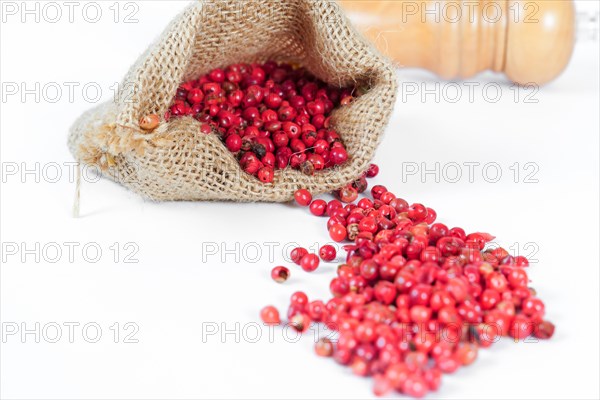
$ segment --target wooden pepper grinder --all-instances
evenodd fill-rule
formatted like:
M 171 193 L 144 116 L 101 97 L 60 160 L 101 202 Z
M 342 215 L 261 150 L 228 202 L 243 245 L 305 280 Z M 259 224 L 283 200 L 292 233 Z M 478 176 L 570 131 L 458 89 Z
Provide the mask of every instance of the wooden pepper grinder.
M 574 46 L 575 24 L 575 12 L 572 0 L 455 0 L 339 0 L 353 24 L 375 43 L 379 50 L 404 67 L 423 67 L 446 79 L 467 78 L 485 70 L 505 73 L 513 81 L 520 84 L 532 83 L 541 85 L 554 79 L 563 71 L 570 59 Z

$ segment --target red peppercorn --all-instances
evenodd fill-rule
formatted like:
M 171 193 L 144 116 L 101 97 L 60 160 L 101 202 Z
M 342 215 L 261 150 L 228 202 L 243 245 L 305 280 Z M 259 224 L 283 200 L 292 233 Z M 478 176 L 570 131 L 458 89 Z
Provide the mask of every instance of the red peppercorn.
M 269 183 L 273 182 L 274 176 L 274 172 L 273 168 L 269 167 L 262 167 L 258 172 L 258 177 L 261 182 L 265 183 Z
M 424 220 L 427 224 L 433 224 L 437 217 L 437 213 L 432 209 L 428 207 L 427 208 L 427 214 Z
M 294 95 L 290 100 L 290 104 L 293 108 L 298 109 L 300 109 L 306 105 L 304 98 L 302 96 Z
M 423 377 L 425 380 L 430 391 L 437 391 L 441 384 L 442 374 L 440 370 L 436 368 L 432 368 L 427 370 L 423 373 Z
M 552 323 L 547 321 L 543 321 L 536 326 L 534 330 L 534 336 L 541 339 L 548 339 L 552 337 L 554 335 L 555 327 Z
M 379 199 L 382 203 L 387 204 L 388 204 L 397 197 L 393 193 L 389 192 L 385 192 L 383 193 L 382 193 Z
M 330 215 L 332 218 L 336 218 L 339 220 L 344 221 L 348 215 L 350 213 L 344 208 L 340 208 L 333 210 Z
M 421 204 L 412 204 L 408 210 L 408 217 L 412 220 L 418 222 L 425 220 L 427 216 L 427 208 Z
M 510 325 L 508 333 L 516 340 L 524 340 L 533 333 L 534 329 L 534 323 L 530 319 L 523 315 L 516 315 Z
M 280 323 L 280 319 L 278 310 L 273 306 L 266 306 L 261 310 L 260 315 L 263 322 L 268 325 L 277 325 Z
M 494 272 L 489 274 L 486 278 L 486 283 L 488 287 L 497 291 L 501 293 L 508 289 L 508 283 L 506 279 L 502 273 Z
M 410 310 L 410 317 L 413 322 L 418 323 L 423 323 L 428 322 L 431 317 L 431 309 L 425 306 L 415 305 Z
M 351 185 L 346 185 L 338 191 L 338 197 L 342 202 L 347 203 L 351 203 L 355 201 L 357 199 L 358 195 L 358 191 Z
M 300 313 L 305 311 L 305 307 L 292 304 L 291 304 L 288 309 L 287 315 L 288 319 L 290 319 L 294 316 Z
M 188 92 L 187 97 L 188 102 L 192 104 L 197 104 L 201 103 L 204 99 L 204 94 L 201 89 L 197 88 L 193 88 Z
M 380 281 L 375 285 L 374 290 L 374 294 L 376 299 L 385 305 L 389 305 L 393 303 L 396 297 L 397 292 L 396 287 L 393 283 L 386 281 Z
M 200 128 L 200 132 L 204 134 L 210 134 L 212 131 L 212 127 L 207 123 L 203 123 Z M 226 145 L 230 151 L 232 151 L 231 150 L 227 144 L 226 142 Z M 241 147 L 241 138 L 240 140 L 240 149 Z M 233 147 L 234 149 L 236 148 L 234 147 Z M 239 152 L 239 149 L 238 150 Z
M 310 254 L 310 253 L 303 256 L 300 262 L 300 267 L 307 272 L 311 272 L 317 269 L 320 263 L 319 258 L 316 254 Z
M 290 256 L 291 260 L 295 263 L 299 265 L 302 259 L 309 252 L 304 248 L 300 247 L 296 247 L 291 251 Z
M 324 261 L 329 262 L 333 261 L 336 257 L 336 250 L 334 246 L 330 245 L 325 245 L 320 248 L 319 253 L 320 258 Z
M 320 338 L 315 344 L 315 351 L 318 356 L 325 357 L 331 357 L 333 354 L 334 349 L 331 340 L 327 338 Z
M 275 109 L 279 108 L 283 100 L 282 99 L 278 94 L 274 93 L 270 93 L 264 100 L 265 105 L 271 109 Z
M 374 164 L 370 164 L 370 165 L 366 173 L 366 175 L 368 178 L 372 178 L 377 176 L 379 172 L 379 168 L 378 165 Z
M 343 164 L 346 160 L 347 162 L 348 156 L 346 150 L 342 147 L 336 147 L 331 149 L 330 154 L 330 160 L 333 165 L 338 165 Z
M 388 379 L 384 375 L 378 374 L 373 376 L 374 380 L 373 393 L 377 396 L 382 397 L 387 395 L 392 390 L 392 386 Z
M 343 241 L 346 237 L 347 232 L 345 227 L 341 224 L 337 223 L 332 226 L 329 230 L 330 238 L 336 242 L 340 242 Z
M 376 219 L 372 217 L 368 217 L 360 220 L 359 224 L 359 229 L 361 232 L 365 232 L 376 233 L 378 229 L 378 225 Z
M 328 216 L 332 216 L 333 213 L 336 209 L 343 208 L 343 207 L 342 203 L 338 200 L 331 200 L 327 205 L 326 212 Z
M 264 165 L 269 167 L 272 169 L 274 168 L 276 161 L 274 154 L 271 152 L 267 152 L 263 157 L 261 160 L 261 161 Z
M 386 192 L 387 192 L 387 188 L 385 186 L 381 185 L 374 185 L 371 190 L 371 194 L 374 200 L 379 200 L 382 194 Z
M 325 106 L 323 102 L 319 100 L 315 100 L 317 101 L 312 101 L 306 104 L 306 108 L 309 114 L 312 116 L 325 113 Z
M 344 279 L 338 278 L 334 278 L 330 283 L 330 290 L 332 294 L 336 297 L 340 297 L 348 293 L 350 288 L 349 289 L 348 281 Z
M 218 82 L 220 83 L 224 81 L 225 79 L 225 74 L 223 70 L 221 69 L 213 69 L 209 74 L 209 78 L 214 82 Z
M 322 321 L 326 314 L 326 308 L 323 302 L 319 300 L 316 300 L 309 303 L 306 307 L 306 311 L 311 320 L 318 321 L 316 322 Z
M 421 398 L 425 396 L 428 391 L 428 387 L 427 383 L 424 378 L 416 374 L 412 374 L 407 377 L 402 386 L 402 392 L 408 396 L 416 398 Z
M 526 288 L 529 282 L 527 274 L 523 269 L 519 268 L 512 268 L 508 267 L 510 268 L 505 272 L 506 278 L 509 284 L 514 288 Z
M 545 306 L 543 302 L 539 299 L 534 297 L 529 297 L 523 301 L 521 306 L 523 314 L 530 317 L 537 316 L 543 317 L 545 310 Z
M 313 166 L 315 171 L 319 171 L 324 169 L 326 163 L 324 157 L 318 154 L 313 153 L 308 155 L 307 159 Z
M 484 310 L 487 310 L 492 309 L 499 303 L 501 298 L 499 292 L 493 289 L 487 289 L 485 290 L 484 290 L 481 296 L 481 305 Z
M 299 306 L 302 310 L 308 303 L 308 299 L 307 295 L 303 292 L 302 291 L 298 291 L 292 294 L 290 303 L 295 306 Z
M 412 305 L 418 305 L 427 306 L 431 304 L 432 309 L 434 301 L 432 298 L 432 286 L 425 284 L 418 284 L 410 289 L 409 294 L 409 298 Z M 442 294 L 448 295 L 442 292 L 438 292 L 438 296 Z M 452 303 L 448 300 L 447 304 L 441 304 L 444 305 L 448 305 Z M 436 301 L 444 300 L 440 298 L 439 300 Z
M 465 231 L 461 228 L 457 227 L 455 227 L 449 230 L 449 236 L 455 237 L 460 239 L 463 241 L 467 240 L 466 239 L 466 235 Z
M 312 199 L 312 195 L 311 194 L 308 190 L 304 189 L 299 189 L 294 193 L 294 197 L 297 203 L 302 206 L 307 206 L 311 203 Z
M 291 318 L 290 322 L 293 327 L 298 331 L 300 332 L 304 332 L 309 328 L 311 323 L 310 319 L 307 314 L 303 313 L 298 313 Z
M 313 215 L 318 216 L 323 216 L 325 213 L 327 207 L 327 203 L 324 200 L 320 199 L 315 199 L 310 205 L 310 211 Z
M 272 139 L 275 147 L 279 148 L 287 146 L 289 142 L 289 139 L 287 135 L 282 131 L 278 131 L 273 134 Z
M 529 266 L 529 262 L 526 257 L 522 256 L 516 256 L 513 261 L 516 266 L 521 267 L 527 267 Z
M 404 383 L 407 379 L 410 373 L 410 369 L 403 363 L 396 363 L 388 366 L 385 372 L 385 376 L 389 381 L 393 388 L 397 390 L 401 390 Z
M 509 256 L 509 253 L 504 249 L 500 247 L 501 248 L 498 248 L 491 250 L 491 254 L 499 261 L 502 261 Z
M 461 365 L 465 366 L 469 365 L 473 363 L 477 357 L 478 349 L 477 345 L 470 343 L 460 343 L 457 348 L 455 352 L 455 356 L 458 361 Z
M 226 145 L 229 151 L 230 151 L 234 153 L 239 152 L 242 146 L 242 140 L 240 136 L 236 134 L 232 134 L 227 137 L 226 141 Z
M 283 266 L 278 266 L 274 268 L 273 268 L 271 272 L 271 275 L 272 279 L 278 283 L 282 283 L 286 281 L 289 277 L 290 273 L 289 269 Z

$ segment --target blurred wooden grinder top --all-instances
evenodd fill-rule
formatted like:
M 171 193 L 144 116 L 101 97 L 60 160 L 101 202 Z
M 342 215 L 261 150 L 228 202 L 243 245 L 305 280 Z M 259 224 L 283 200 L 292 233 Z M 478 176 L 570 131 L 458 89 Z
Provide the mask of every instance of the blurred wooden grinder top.
M 505 73 L 509 79 L 520 84 L 534 84 L 541 85 L 554 79 L 564 70 L 570 60 L 574 45 L 575 29 L 575 12 L 572 0 L 473 0 L 453 1 L 431 0 L 339 0 L 354 25 L 360 30 L 385 54 L 403 67 L 419 67 L 427 69 L 446 79 L 467 78 L 486 70 Z

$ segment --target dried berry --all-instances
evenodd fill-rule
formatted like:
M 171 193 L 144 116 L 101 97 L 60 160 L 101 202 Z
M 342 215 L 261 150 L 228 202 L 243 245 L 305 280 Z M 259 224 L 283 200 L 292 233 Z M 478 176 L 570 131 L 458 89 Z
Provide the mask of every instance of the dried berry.
M 297 190 L 294 194 L 294 197 L 297 203 L 302 206 L 307 206 L 311 203 L 312 199 L 312 195 L 311 194 L 308 190 L 304 189 L 299 189 L 301 190 Z
M 330 245 L 325 245 L 320 248 L 319 253 L 320 258 L 324 261 L 329 262 L 333 261 L 336 257 L 336 250 L 334 246 Z
M 271 275 L 272 279 L 278 283 L 282 283 L 286 281 L 290 277 L 290 273 L 289 269 L 283 266 L 278 266 L 274 268 L 273 268 L 271 272 Z
M 139 124 L 140 128 L 146 131 L 150 131 L 154 130 L 158 126 L 160 122 L 160 118 L 155 114 L 150 114 L 145 116 L 140 119 Z
M 280 322 L 279 312 L 278 311 L 275 307 L 271 306 L 266 306 L 261 310 L 260 315 L 263 322 L 268 325 L 278 325 Z

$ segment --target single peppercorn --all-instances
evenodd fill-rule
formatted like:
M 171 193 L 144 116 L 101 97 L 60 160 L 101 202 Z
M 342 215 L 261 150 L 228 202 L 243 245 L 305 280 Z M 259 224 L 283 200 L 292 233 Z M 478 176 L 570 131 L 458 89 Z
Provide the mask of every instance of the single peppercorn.
M 228 149 L 230 151 L 233 153 L 236 153 L 241 150 L 242 146 L 242 139 L 238 134 L 232 133 L 234 134 L 229 135 L 226 140 L 225 142 Z M 210 128 L 209 126 L 209 130 L 208 134 L 210 132 Z M 203 125 L 207 125 L 209 124 L 205 124 Z
M 298 291 L 294 293 L 293 293 L 290 299 L 291 304 L 299 307 L 303 309 L 308 303 L 308 299 L 307 295 L 303 292 L 302 291 Z
M 355 188 L 351 185 L 346 185 L 337 192 L 337 195 L 340 200 L 344 203 L 350 203 L 354 202 L 357 198 L 358 196 L 358 192 L 356 188 Z
M 540 339 L 548 339 L 552 337 L 554 335 L 555 327 L 551 322 L 545 321 L 540 322 L 542 323 L 537 324 L 537 325 L 534 330 L 534 336 Z
M 310 318 L 307 314 L 303 313 L 298 313 L 291 318 L 290 322 L 293 328 L 300 332 L 304 332 L 309 328 L 311 323 Z
M 280 319 L 278 310 L 273 306 L 266 306 L 261 310 L 260 315 L 263 322 L 268 325 L 277 325 L 280 323 Z
M 320 248 L 319 253 L 320 258 L 324 261 L 329 262 L 333 261 L 336 257 L 336 250 L 334 246 L 330 245 L 325 245 Z
M 379 168 L 378 165 L 374 164 L 370 164 L 370 165 L 366 173 L 366 175 L 368 178 L 372 178 L 377 176 L 379 172 Z
M 323 357 L 331 357 L 333 354 L 334 349 L 331 340 L 327 338 L 320 338 L 315 344 L 315 351 L 318 356 Z
M 290 277 L 290 273 L 289 269 L 283 266 L 278 266 L 274 268 L 273 268 L 271 272 L 271 276 L 274 281 L 278 283 L 282 283 L 286 281 Z
M 145 116 L 140 119 L 139 124 L 140 128 L 146 131 L 150 131 L 154 130 L 158 126 L 160 122 L 160 118 L 155 114 L 150 114 Z
M 300 262 L 300 265 L 303 270 L 307 272 L 311 272 L 317 269 L 319 265 L 319 257 L 315 254 L 310 254 L 310 253 L 303 256 Z
M 324 200 L 320 199 L 315 199 L 317 200 L 312 201 L 309 208 L 311 213 L 316 216 L 322 216 L 324 215 L 326 210 L 327 204 Z
M 346 237 L 347 232 L 345 227 L 341 224 L 337 223 L 332 226 L 329 230 L 330 238 L 336 242 L 340 242 L 343 241 Z
M 307 206 L 311 203 L 312 199 L 312 195 L 311 194 L 308 190 L 304 189 L 299 189 L 294 193 L 294 197 L 297 203 L 302 206 Z
M 269 167 L 263 167 L 259 169 L 258 173 L 258 177 L 261 182 L 265 183 L 269 183 L 273 182 L 274 176 L 274 172 L 273 168 Z

